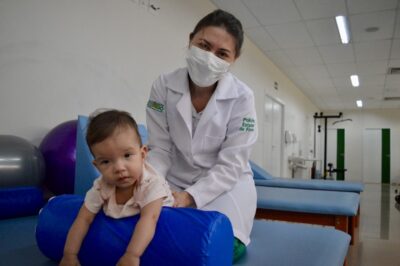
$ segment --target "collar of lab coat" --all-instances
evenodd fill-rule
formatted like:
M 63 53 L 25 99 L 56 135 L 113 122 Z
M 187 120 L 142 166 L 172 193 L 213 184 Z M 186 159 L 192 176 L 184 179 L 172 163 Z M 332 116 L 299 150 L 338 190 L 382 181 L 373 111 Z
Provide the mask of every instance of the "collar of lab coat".
M 239 86 L 233 86 L 237 82 L 235 77 L 228 71 L 221 80 L 219 80 L 217 88 L 215 92 L 215 99 L 218 100 L 231 99 L 238 98 L 239 94 L 238 95 L 238 90 Z M 167 80 L 166 86 L 170 89 L 182 94 L 189 91 L 189 81 L 188 77 L 189 77 L 187 68 L 180 68 L 176 73 L 174 77 Z

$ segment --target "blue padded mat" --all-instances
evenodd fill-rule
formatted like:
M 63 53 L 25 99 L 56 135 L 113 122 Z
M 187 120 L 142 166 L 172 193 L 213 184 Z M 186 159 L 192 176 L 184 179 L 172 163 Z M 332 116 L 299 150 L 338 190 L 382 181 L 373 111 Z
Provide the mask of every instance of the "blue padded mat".
M 280 266 L 318 266 L 322 265 L 327 266 L 341 266 L 346 256 L 350 240 L 350 236 L 342 232 L 326 227 L 320 227 L 303 224 L 294 224 L 282 222 L 264 221 L 255 221 L 251 237 L 251 242 L 248 248 L 246 255 L 234 265 L 263 266 L 267 265 Z M 35 238 L 35 228 L 37 221 L 37 216 L 9 219 L 0 221 L 0 266 L 55 266 L 57 263 L 48 259 L 41 253 L 36 245 Z
M 339 266 L 343 265 L 348 249 L 350 240 L 350 236 L 343 232 L 327 227 L 321 227 L 303 224 L 255 220 L 251 237 L 251 242 L 248 247 L 246 255 L 234 265 L 264 266 L 266 265 L 277 266 Z
M 43 255 L 42 254 L 36 244 L 35 235 L 35 229 L 37 221 L 37 216 L 29 216 L 25 217 L 1 220 L 0 223 L 0 266 L 53 266 L 58 264 L 52 261 Z
M 316 190 L 308 190 L 273 187 L 256 186 L 257 192 L 257 208 L 265 209 L 310 213 L 327 214 L 333 215 L 356 216 L 360 200 L 360 196 L 358 193 L 348 192 L 326 191 Z

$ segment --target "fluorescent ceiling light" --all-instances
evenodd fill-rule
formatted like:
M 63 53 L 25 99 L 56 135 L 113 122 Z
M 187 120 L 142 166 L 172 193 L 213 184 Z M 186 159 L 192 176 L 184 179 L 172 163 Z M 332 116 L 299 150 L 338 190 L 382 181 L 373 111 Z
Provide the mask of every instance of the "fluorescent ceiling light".
M 358 87 L 359 85 L 359 80 L 358 75 L 351 75 L 350 77 L 352 86 L 354 87 Z
M 363 105 L 363 104 L 362 100 L 358 100 L 356 101 L 357 107 L 361 108 Z
M 336 16 L 336 21 L 340 36 L 343 44 L 348 44 L 350 40 L 350 33 L 348 24 L 347 19 L 345 16 L 339 15 L 340 16 Z

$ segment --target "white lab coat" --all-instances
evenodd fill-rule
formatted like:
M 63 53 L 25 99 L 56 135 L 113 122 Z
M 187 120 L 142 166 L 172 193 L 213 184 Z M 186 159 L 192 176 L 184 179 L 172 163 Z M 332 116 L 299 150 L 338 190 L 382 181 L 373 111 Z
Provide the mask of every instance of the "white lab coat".
M 234 235 L 247 245 L 250 241 L 249 237 L 253 223 L 256 207 L 256 192 L 253 179 L 253 174 L 248 162 L 252 145 L 256 142 L 257 136 L 256 116 L 253 93 L 247 86 L 230 73 L 224 75 L 204 110 L 196 129 L 192 135 L 192 106 L 188 82 L 188 73 L 185 67 L 168 74 L 160 76 L 153 84 L 146 113 L 149 136 L 149 153 L 147 159 L 167 180 L 173 189 L 186 191 L 193 196 L 197 208 L 204 210 L 215 210 L 227 215 L 233 226 Z

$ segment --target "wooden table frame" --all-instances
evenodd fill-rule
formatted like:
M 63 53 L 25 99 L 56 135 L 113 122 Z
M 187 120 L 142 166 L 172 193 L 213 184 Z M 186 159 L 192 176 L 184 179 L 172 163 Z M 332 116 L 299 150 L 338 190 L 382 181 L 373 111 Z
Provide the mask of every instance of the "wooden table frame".
M 360 207 L 358 207 L 357 216 L 348 216 L 328 214 L 307 213 L 301 212 L 287 211 L 267 209 L 257 208 L 255 219 L 264 219 L 303 223 L 320 225 L 325 226 L 332 226 L 336 229 L 348 233 L 351 237 L 351 245 L 355 244 L 356 242 L 357 229 L 359 225 L 360 213 Z

